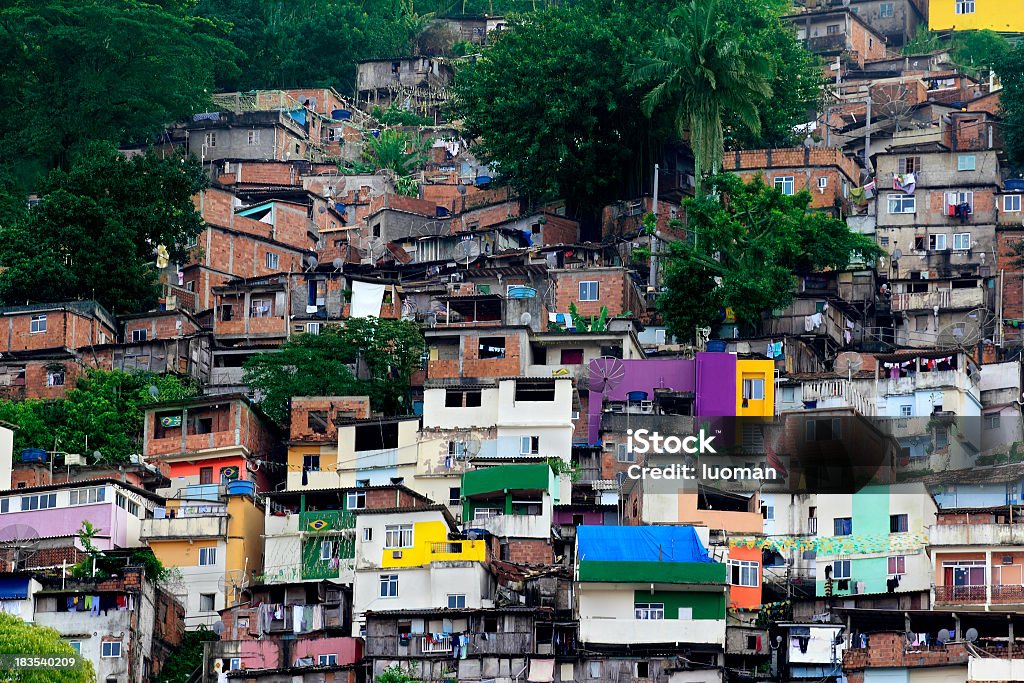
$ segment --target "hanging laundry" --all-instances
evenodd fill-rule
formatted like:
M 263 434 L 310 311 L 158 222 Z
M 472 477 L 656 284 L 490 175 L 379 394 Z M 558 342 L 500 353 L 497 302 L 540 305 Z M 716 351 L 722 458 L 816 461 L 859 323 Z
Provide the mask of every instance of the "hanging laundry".
M 812 332 L 818 328 L 822 323 L 823 317 L 821 313 L 816 313 L 812 315 L 805 316 L 805 324 L 804 322 L 805 331 Z
M 905 194 L 913 194 L 916 186 L 916 181 L 915 174 L 911 173 L 907 173 L 905 174 L 894 174 L 893 179 L 893 189 L 904 193 Z
M 302 624 L 303 605 L 296 605 L 292 607 L 292 620 L 293 618 L 292 629 L 295 634 L 301 633 Z
M 849 198 L 856 206 L 867 206 L 867 200 L 865 194 L 865 189 L 854 187 L 849 189 Z
M 875 181 L 872 181 L 863 186 L 865 200 L 866 199 L 873 199 L 876 194 L 876 185 Z

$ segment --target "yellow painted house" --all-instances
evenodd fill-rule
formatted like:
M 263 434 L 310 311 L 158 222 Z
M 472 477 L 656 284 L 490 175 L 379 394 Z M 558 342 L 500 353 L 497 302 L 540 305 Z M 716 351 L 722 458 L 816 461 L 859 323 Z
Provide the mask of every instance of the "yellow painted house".
M 747 360 L 739 359 L 736 365 L 737 399 L 736 416 L 773 416 L 775 411 L 774 395 L 775 389 L 775 365 L 773 360 Z
M 425 566 L 433 562 L 456 561 L 486 562 L 486 542 L 482 540 L 462 540 L 452 541 L 448 539 L 449 527 L 444 521 L 425 521 L 413 523 L 412 546 L 403 548 L 400 553 L 395 553 L 393 549 L 382 550 L 380 565 L 382 569 Z
M 929 29 L 934 30 L 956 30 L 961 31 L 986 29 L 998 32 L 1010 32 L 1015 33 L 1024 32 L 1024 0 L 929 0 Z

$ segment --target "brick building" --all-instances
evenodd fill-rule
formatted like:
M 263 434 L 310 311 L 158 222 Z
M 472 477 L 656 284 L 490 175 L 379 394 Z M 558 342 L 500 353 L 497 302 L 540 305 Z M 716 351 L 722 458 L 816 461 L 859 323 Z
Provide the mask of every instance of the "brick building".
M 832 9 L 816 9 L 786 16 L 784 20 L 796 27 L 798 41 L 803 41 L 810 52 L 828 58 L 844 57 L 850 63 L 860 67 L 867 61 L 884 58 L 886 54 L 885 38 L 876 31 L 850 7 L 843 7 Z
M 607 308 L 609 318 L 631 313 L 633 317 L 641 317 L 646 310 L 645 298 L 628 269 L 621 267 L 603 267 L 601 268 L 581 268 L 549 270 L 554 290 L 554 312 L 568 316 L 570 303 L 574 304 L 578 313 L 584 317 L 597 316 L 603 308 Z
M 760 174 L 766 184 L 788 195 L 805 190 L 812 194 L 811 208 L 831 209 L 840 214 L 847 203 L 850 189 L 859 186 L 860 170 L 856 162 L 839 148 L 821 148 L 799 147 L 795 148 L 756 150 L 739 150 L 726 154 L 723 163 L 723 170 L 736 172 L 746 183 Z

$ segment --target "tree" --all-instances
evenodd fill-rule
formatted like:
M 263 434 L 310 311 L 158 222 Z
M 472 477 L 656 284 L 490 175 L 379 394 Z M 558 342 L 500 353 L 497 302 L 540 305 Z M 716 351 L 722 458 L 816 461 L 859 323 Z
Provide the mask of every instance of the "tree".
M 196 395 L 199 391 L 193 383 L 175 376 L 89 369 L 77 382 L 75 387 L 67 392 L 64 399 L 52 401 L 29 400 L 24 402 L 0 400 L 0 419 L 19 426 L 15 436 L 15 450 L 31 447 L 83 454 L 91 458 L 94 451 L 99 451 L 101 462 L 117 463 L 127 461 L 129 456 L 141 452 L 145 410 L 148 405 L 158 402 L 179 400 Z M 156 387 L 156 396 L 151 395 L 151 387 Z
M 410 407 L 408 392 L 412 374 L 420 365 L 425 343 L 417 325 L 411 321 L 370 318 L 354 318 L 345 321 L 344 327 L 326 325 L 318 335 L 297 335 L 281 346 L 278 352 L 253 356 L 246 363 L 243 381 L 261 396 L 260 406 L 269 417 L 283 425 L 288 424 L 290 401 L 295 396 L 324 396 L 369 395 L 373 409 L 392 415 L 408 411 Z M 358 367 L 358 376 L 352 369 Z
M 29 624 L 14 616 L 0 611 L 0 655 L 20 655 L 54 657 L 74 657 L 76 653 L 66 640 L 55 629 Z M 75 667 L 70 669 L 20 670 L 6 673 L 14 677 L 4 677 L 3 681 L 16 681 L 20 683 L 95 683 L 96 677 L 91 662 L 83 658 L 79 658 Z
M 406 668 L 399 664 L 394 664 L 385 668 L 383 672 L 375 678 L 376 683 L 418 683 L 419 679 L 416 678 L 416 670 L 415 663 Z
M 209 182 L 197 160 L 173 155 L 165 157 L 153 152 L 127 159 L 108 143 L 92 143 L 85 148 L 70 170 L 53 170 L 40 186 L 41 204 L 0 228 L 0 261 L 6 268 L 0 275 L 0 300 L 9 305 L 29 301 L 53 302 L 91 297 L 116 314 L 151 309 L 159 293 L 154 251 L 158 244 L 167 246 L 173 260 L 186 261 L 185 244 L 201 230 L 203 222 L 191 199 Z
M 654 144 L 651 122 L 645 121 L 639 109 L 636 85 L 629 78 L 628 63 L 640 52 L 649 29 L 647 6 L 610 0 L 584 0 L 513 17 L 478 59 L 462 63 L 457 67 L 453 106 L 477 157 L 494 166 L 502 178 L 533 203 L 556 196 L 566 199 L 574 216 L 594 218 L 609 200 L 639 191 L 639 179 L 648 177 Z
M 995 68 L 1001 80 L 1003 88 L 1000 92 L 1000 104 L 1004 120 L 1003 132 L 1005 148 L 1011 164 L 1017 168 L 1024 166 L 1024 44 L 1019 43 Z
M 720 169 L 724 152 L 724 116 L 730 112 L 755 134 L 760 130 L 759 107 L 771 96 L 770 65 L 758 54 L 744 51 L 736 29 L 727 19 L 717 0 L 692 0 L 676 8 L 669 16 L 669 27 L 650 57 L 641 61 L 636 73 L 638 81 L 652 86 L 643 99 L 644 113 L 649 116 L 661 107 L 668 107 L 681 138 L 687 133 L 695 158 L 698 195 L 701 190 L 703 173 L 715 173 Z
M 386 169 L 392 171 L 399 177 L 408 176 L 427 160 L 430 141 L 416 137 L 408 133 L 394 129 L 385 129 L 375 136 L 371 136 L 367 139 L 362 151 L 362 159 L 374 172 Z
M 984 71 L 995 68 L 1005 61 L 1011 49 L 1009 42 L 1000 34 L 990 30 L 955 32 L 953 40 L 953 49 L 951 56 L 954 62 L 973 74 L 977 75 Z
M 150 3 L 139 0 L 13 0 L 0 9 L 0 56 L 5 66 L 0 78 L 0 162 L 18 171 L 22 180 L 32 182 L 40 171 L 59 166 L 66 168 L 85 142 L 100 140 L 119 142 L 144 141 L 171 122 L 206 108 L 216 80 L 230 77 L 236 69 L 235 60 L 241 56 L 212 22 L 185 14 L 185 2 Z
M 790 197 L 765 184 L 760 177 L 747 184 L 734 174 L 721 174 L 709 179 L 710 192 L 707 196 L 686 201 L 687 229 L 691 240 L 670 243 L 668 255 L 664 259 L 667 291 L 658 302 L 671 334 L 681 338 L 692 338 L 696 327 L 715 326 L 722 321 L 722 309 L 732 308 L 738 322 L 749 326 L 758 324 L 763 314 L 787 306 L 792 299 L 795 277 L 825 270 L 846 268 L 857 256 L 871 263 L 881 252 L 871 239 L 850 231 L 844 222 L 824 212 L 810 209 L 811 196 L 805 190 Z
M 179 646 L 169 654 L 157 677 L 157 683 L 185 683 L 202 666 L 204 651 L 204 643 L 219 640 L 218 636 L 204 625 L 200 625 L 197 629 L 186 631 Z

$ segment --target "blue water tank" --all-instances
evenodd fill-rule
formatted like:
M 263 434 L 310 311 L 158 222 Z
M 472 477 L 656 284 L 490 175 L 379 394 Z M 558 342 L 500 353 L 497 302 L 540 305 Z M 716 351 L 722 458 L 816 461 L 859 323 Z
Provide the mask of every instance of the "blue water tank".
M 487 185 L 492 181 L 492 177 L 485 175 L 481 175 L 476 177 L 475 184 L 478 186 Z
M 337 120 L 347 120 L 351 118 L 352 113 L 350 110 L 342 109 L 332 110 L 332 119 Z
M 531 299 L 536 297 L 536 289 L 525 285 L 512 285 L 514 286 L 509 286 L 507 296 L 513 299 Z
M 723 340 L 709 340 L 706 345 L 706 350 L 709 352 L 725 352 L 727 349 L 727 342 Z
M 627 393 L 627 400 L 631 402 L 637 402 L 647 400 L 648 396 L 648 392 L 644 391 L 632 391 Z
M 255 482 L 242 480 L 229 482 L 227 485 L 226 490 L 228 495 L 246 495 L 253 496 L 255 493 Z
M 27 448 L 21 450 L 20 454 L 21 462 L 47 462 L 48 458 L 46 451 L 36 448 Z

